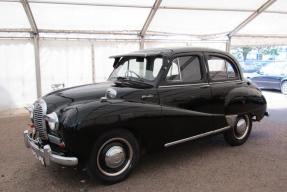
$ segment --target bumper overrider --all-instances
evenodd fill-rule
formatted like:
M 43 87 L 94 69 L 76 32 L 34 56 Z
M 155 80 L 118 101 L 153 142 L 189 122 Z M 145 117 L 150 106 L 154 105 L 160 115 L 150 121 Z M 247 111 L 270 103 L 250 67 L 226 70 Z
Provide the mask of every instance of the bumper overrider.
M 34 154 L 41 162 L 41 163 L 46 166 L 51 164 L 49 163 L 52 162 L 62 165 L 67 166 L 74 166 L 78 164 L 78 158 L 74 157 L 67 157 L 55 154 L 51 149 L 51 148 L 49 144 L 43 146 L 43 148 L 41 147 L 39 147 L 38 141 L 35 140 L 31 138 L 31 135 L 28 130 L 25 130 L 24 133 L 24 141 L 27 148 L 31 148 Z

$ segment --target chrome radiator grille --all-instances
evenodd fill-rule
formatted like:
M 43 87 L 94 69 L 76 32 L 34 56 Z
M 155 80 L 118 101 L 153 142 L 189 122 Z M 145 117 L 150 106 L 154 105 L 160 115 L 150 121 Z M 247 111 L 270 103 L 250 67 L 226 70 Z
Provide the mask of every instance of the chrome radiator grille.
M 44 100 L 40 100 L 35 103 L 33 115 L 34 125 L 37 132 L 39 134 L 39 138 L 43 140 L 48 140 L 48 134 L 47 136 L 46 126 L 44 118 L 44 115 L 46 115 L 47 107 L 47 106 Z

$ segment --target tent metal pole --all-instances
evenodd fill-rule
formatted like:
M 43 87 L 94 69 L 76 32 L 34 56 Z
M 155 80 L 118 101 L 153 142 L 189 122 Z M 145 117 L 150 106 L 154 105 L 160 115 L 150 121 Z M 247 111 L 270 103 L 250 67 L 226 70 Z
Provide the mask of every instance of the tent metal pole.
M 228 41 L 226 43 L 226 52 L 230 52 L 231 46 L 231 37 L 228 37 Z
M 41 75 L 40 61 L 39 44 L 39 35 L 37 34 L 36 33 L 33 37 L 34 50 L 35 58 L 35 66 L 36 80 L 37 96 L 37 98 L 40 98 L 42 96 L 42 92 Z
M 156 13 L 159 8 L 162 1 L 163 0 L 155 0 L 155 2 L 152 8 L 151 9 L 149 14 L 141 30 L 139 35 L 141 36 L 139 37 L 144 37 L 148 29 L 148 28 Z
M 144 44 L 145 42 L 144 37 L 140 37 L 139 46 L 140 50 L 144 49 Z
M 275 0 L 269 0 L 267 1 L 259 8 L 254 12 L 246 19 L 242 22 L 229 33 L 228 36 L 231 37 L 233 36 L 244 27 L 249 23 L 252 21 L 259 15 L 263 12 L 274 3 L 277 1 Z
M 91 44 L 91 55 L 92 69 L 92 82 L 95 83 L 95 58 L 94 45 L 94 41 L 92 41 Z
M 42 95 L 41 73 L 40 62 L 39 43 L 39 33 L 38 28 L 35 21 L 34 17 L 29 4 L 27 0 L 21 0 L 22 5 L 25 11 L 27 17 L 29 21 L 32 31 L 33 40 L 35 59 L 35 66 L 36 80 L 37 98 L 40 98 Z

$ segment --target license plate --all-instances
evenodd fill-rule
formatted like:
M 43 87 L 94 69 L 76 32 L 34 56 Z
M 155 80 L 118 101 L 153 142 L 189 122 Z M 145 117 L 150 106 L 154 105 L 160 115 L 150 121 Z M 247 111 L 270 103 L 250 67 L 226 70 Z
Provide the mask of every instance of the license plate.
M 45 166 L 44 158 L 38 155 L 37 153 L 32 150 L 32 153 L 36 158 L 37 159 L 40 161 L 43 166 Z

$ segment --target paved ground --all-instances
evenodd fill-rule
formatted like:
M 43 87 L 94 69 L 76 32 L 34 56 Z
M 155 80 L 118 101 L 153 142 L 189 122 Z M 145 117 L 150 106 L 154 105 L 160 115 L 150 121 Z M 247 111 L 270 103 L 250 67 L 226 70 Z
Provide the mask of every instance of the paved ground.
M 261 192 L 282 192 L 287 191 L 287 97 L 275 92 L 265 92 L 269 105 L 270 118 L 266 118 L 261 122 L 255 124 L 251 135 L 247 143 L 239 147 L 231 147 L 226 144 L 221 135 L 209 138 L 206 138 L 174 147 L 159 153 L 144 156 L 139 166 L 126 181 L 110 186 L 104 186 L 99 183 L 90 180 L 84 171 L 71 168 L 65 168 L 55 165 L 49 168 L 42 167 L 38 161 L 34 158 L 29 150 L 24 147 L 22 136 L 22 132 L 25 126 L 29 121 L 27 116 L 23 116 L 4 118 L 0 118 L 0 191 L 112 191 L 141 191 L 145 192 L 156 191 L 211 191 L 230 192 L 245 191 L 252 192 L 256 191 Z

